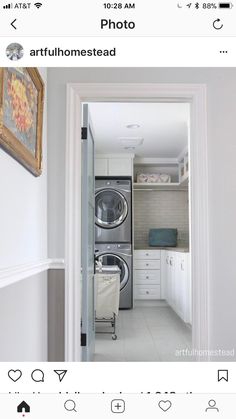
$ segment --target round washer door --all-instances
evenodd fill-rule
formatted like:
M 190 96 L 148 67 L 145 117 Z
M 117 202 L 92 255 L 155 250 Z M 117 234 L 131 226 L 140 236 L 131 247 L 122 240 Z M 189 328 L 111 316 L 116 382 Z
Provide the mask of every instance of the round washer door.
M 99 191 L 95 195 L 95 221 L 98 226 L 102 228 L 113 228 L 117 227 L 123 223 L 127 216 L 128 212 L 128 207 L 127 202 L 124 196 L 119 192 L 113 189 L 104 189 Z
M 110 253 L 106 253 L 101 255 L 101 254 L 97 256 L 102 262 L 103 265 L 116 266 L 118 266 L 120 270 L 120 290 L 121 290 L 125 287 L 128 282 L 129 278 L 129 268 L 125 260 L 121 257 L 117 255 Z

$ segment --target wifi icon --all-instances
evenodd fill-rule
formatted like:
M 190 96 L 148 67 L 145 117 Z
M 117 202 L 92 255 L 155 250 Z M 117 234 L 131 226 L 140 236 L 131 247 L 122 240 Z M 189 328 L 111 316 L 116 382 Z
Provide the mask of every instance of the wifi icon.
M 34 4 L 35 7 L 39 9 L 42 5 L 42 3 L 38 2 Z

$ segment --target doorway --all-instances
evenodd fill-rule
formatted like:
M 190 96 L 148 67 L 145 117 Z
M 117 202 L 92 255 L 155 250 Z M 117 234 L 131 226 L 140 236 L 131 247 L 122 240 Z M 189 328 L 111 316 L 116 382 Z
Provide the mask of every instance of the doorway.
M 191 278 L 189 266 L 190 253 L 189 244 L 189 161 L 188 156 L 190 109 L 189 103 L 168 103 L 118 102 L 99 103 L 90 102 L 86 105 L 93 125 L 95 152 L 95 248 L 104 267 L 109 265 L 120 269 L 120 301 L 117 319 L 116 343 L 112 342 L 108 326 L 100 320 L 96 327 L 95 361 L 159 361 L 192 360 L 191 351 Z M 152 235 L 173 235 L 165 244 L 162 238 L 152 238 Z M 94 278 L 106 281 L 106 277 L 98 274 Z M 108 318 L 114 313 L 106 313 Z
M 207 348 L 208 332 L 207 312 L 208 250 L 208 240 L 207 233 L 208 229 L 207 208 L 207 182 L 203 186 L 200 181 L 202 173 L 207 174 L 206 157 L 206 116 L 204 112 L 205 107 L 205 86 L 159 85 L 98 85 L 68 85 L 68 116 L 73 119 L 78 114 L 75 110 L 80 106 L 81 102 L 102 101 L 107 102 L 116 101 L 133 102 L 138 100 L 142 102 L 153 102 L 190 103 L 191 113 L 191 120 L 190 127 L 191 139 L 190 148 L 192 175 L 190 180 L 191 184 L 191 203 L 190 213 L 193 227 L 191 232 L 190 243 L 192 252 L 191 263 L 191 269 L 193 301 L 193 345 L 195 349 Z M 66 333 L 66 348 L 67 360 L 81 360 L 81 347 L 77 329 L 77 336 L 73 331 L 73 327 L 79 324 L 77 313 L 80 306 L 77 295 L 71 306 L 67 305 L 66 316 L 66 322 L 68 333 Z M 71 256 L 71 250 L 80 247 L 81 226 L 74 210 L 80 208 L 80 199 L 71 196 L 72 189 L 67 190 L 69 198 L 67 208 L 68 221 L 73 222 L 66 225 L 66 238 L 73 238 L 74 244 L 71 249 L 71 243 L 67 246 L 68 256 Z M 81 125 L 77 119 L 76 123 L 69 127 L 67 137 L 68 143 L 67 164 L 74 165 L 75 161 L 79 162 L 81 158 L 81 148 L 74 142 L 80 137 L 78 129 Z M 71 270 L 73 257 L 67 265 L 66 276 L 66 295 L 70 297 L 71 290 L 76 286 Z M 74 184 L 80 185 L 80 172 L 77 167 L 73 181 Z M 75 267 L 79 268 L 81 262 L 77 259 Z M 77 227 L 72 233 L 71 228 L 72 224 Z M 198 129 L 198 141 L 196 141 L 196 129 Z

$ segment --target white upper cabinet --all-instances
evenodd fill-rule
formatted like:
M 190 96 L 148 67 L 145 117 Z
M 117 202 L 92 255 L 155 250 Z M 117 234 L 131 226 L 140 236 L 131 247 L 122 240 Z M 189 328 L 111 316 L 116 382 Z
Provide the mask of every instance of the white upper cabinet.
M 124 155 L 114 156 L 100 155 L 95 157 L 95 176 L 133 176 L 133 155 L 131 156 Z
M 133 168 L 133 162 L 131 158 L 112 158 L 108 159 L 108 168 L 109 176 L 132 176 Z
M 95 158 L 95 176 L 106 176 L 108 172 L 108 159 L 104 158 Z

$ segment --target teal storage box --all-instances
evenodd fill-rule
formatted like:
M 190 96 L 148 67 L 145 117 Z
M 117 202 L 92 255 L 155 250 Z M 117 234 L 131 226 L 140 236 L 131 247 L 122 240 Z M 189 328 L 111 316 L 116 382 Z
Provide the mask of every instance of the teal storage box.
M 149 246 L 158 247 L 176 247 L 177 245 L 177 237 L 178 233 L 177 229 L 169 228 L 159 228 L 157 229 L 150 229 L 149 232 Z

